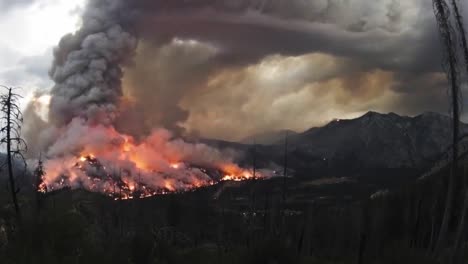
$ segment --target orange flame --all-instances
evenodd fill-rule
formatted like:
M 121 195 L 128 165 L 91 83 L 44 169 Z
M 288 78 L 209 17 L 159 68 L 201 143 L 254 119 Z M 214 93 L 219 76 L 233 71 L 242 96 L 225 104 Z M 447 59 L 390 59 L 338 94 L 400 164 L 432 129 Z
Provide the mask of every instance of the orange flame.
M 84 188 L 92 191 L 104 193 L 116 199 L 124 199 L 143 198 L 175 192 L 188 191 L 212 185 L 224 181 L 242 181 L 264 177 L 257 172 L 254 176 L 253 171 L 244 169 L 233 163 L 225 162 L 207 157 L 211 164 L 203 168 L 192 165 L 185 159 L 203 156 L 203 149 L 207 147 L 206 153 L 212 153 L 213 149 L 203 145 L 194 146 L 187 143 L 178 141 L 172 145 L 168 133 L 155 133 L 138 143 L 130 136 L 120 134 L 112 128 L 104 127 L 99 135 L 106 135 L 103 140 L 109 138 L 109 142 L 102 145 L 86 144 L 79 155 L 48 160 L 45 165 L 46 175 L 44 179 L 44 186 L 39 186 L 39 191 L 56 190 L 67 186 Z M 187 149 L 191 150 L 190 154 L 183 154 Z M 216 170 L 220 173 L 210 173 Z

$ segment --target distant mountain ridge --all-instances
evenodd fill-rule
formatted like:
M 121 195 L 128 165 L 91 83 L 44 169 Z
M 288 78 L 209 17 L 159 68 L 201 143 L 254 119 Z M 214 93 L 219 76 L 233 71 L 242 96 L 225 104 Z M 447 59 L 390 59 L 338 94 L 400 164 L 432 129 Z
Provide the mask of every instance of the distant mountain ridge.
M 291 167 L 302 168 L 398 168 L 422 168 L 428 166 L 443 152 L 451 145 L 452 134 L 451 125 L 453 120 L 448 116 L 432 112 L 427 112 L 414 117 L 402 116 L 394 113 L 382 114 L 374 112 L 369 112 L 359 118 L 346 120 L 335 120 L 322 127 L 313 128 L 301 133 L 297 133 L 289 135 L 288 158 Z M 267 146 L 257 146 L 258 156 L 262 156 L 266 160 L 272 160 L 281 165 L 284 154 L 284 132 L 281 138 Z M 461 123 L 461 134 L 468 133 L 468 124 Z M 242 144 L 244 151 L 246 146 Z
M 386 167 L 390 168 L 413 167 L 420 167 L 431 161 L 451 144 L 451 118 L 441 114 L 429 112 L 413 117 L 401 116 L 394 113 L 384 114 L 369 112 L 361 117 L 354 119 L 333 121 L 323 127 L 310 130 L 291 138 L 291 143 L 294 149 L 298 151 L 321 156 L 331 161 L 331 163 L 350 160 L 367 167 Z M 462 133 L 467 133 L 468 125 L 461 123 Z

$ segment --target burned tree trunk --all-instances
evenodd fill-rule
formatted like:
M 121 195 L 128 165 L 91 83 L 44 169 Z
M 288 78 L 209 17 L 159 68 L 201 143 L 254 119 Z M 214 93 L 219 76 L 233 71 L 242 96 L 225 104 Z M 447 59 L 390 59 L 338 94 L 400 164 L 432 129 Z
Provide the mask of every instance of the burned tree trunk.
M 34 172 L 35 182 L 36 205 L 37 212 L 39 212 L 42 206 L 42 202 L 44 194 L 47 192 L 47 187 L 44 182 L 44 177 L 45 173 L 42 160 L 43 159 L 39 158 L 38 164 Z
M 447 236 L 449 225 L 453 212 L 454 187 L 457 176 L 458 168 L 458 149 L 459 127 L 459 102 L 460 98 L 459 75 L 457 66 L 455 36 L 450 21 L 450 12 L 449 8 L 444 0 L 433 0 L 433 6 L 441 37 L 445 53 L 445 60 L 443 64 L 448 79 L 450 83 L 450 91 L 453 123 L 452 146 L 452 161 L 451 172 L 448 181 L 448 186 L 445 201 L 445 208 L 440 229 L 437 243 L 435 249 L 435 253 L 438 254 L 444 247 L 447 240 Z
M 465 227 L 466 215 L 468 207 L 468 186 L 466 176 L 466 170 L 464 170 L 464 174 L 462 175 L 463 187 L 462 194 L 463 192 L 464 196 L 461 215 L 459 219 L 456 234 L 455 240 L 452 251 L 454 255 L 457 255 Z M 466 76 L 468 76 L 468 47 L 465 28 L 464 27 L 463 20 L 456 0 L 451 0 L 452 9 L 454 10 L 458 34 L 459 35 L 460 47 L 462 49 L 464 62 L 465 66 Z
M 12 93 L 10 88 L 8 91 L 8 98 L 6 102 L 7 112 L 6 110 L 7 118 L 6 130 L 7 158 L 7 164 L 8 174 L 10 185 L 10 189 L 15 209 L 16 212 L 19 217 L 20 214 L 19 207 L 17 199 L 17 194 L 20 190 L 16 189 L 15 180 L 13 174 L 13 170 L 11 150 L 11 121 L 10 123 L 11 117 L 11 99 Z
M 370 222 L 369 219 L 370 214 L 369 213 L 369 201 L 365 201 L 363 205 L 362 204 L 361 219 L 361 223 L 358 246 L 357 259 L 356 263 L 359 264 L 364 264 L 365 252 L 367 246 L 368 238 L 368 231 L 369 227 L 368 226 Z
M 282 195 L 282 200 L 283 204 L 285 203 L 286 199 L 286 181 L 288 166 L 288 138 L 289 134 L 287 131 L 285 136 L 284 151 L 284 164 L 283 168 L 284 168 L 283 174 L 283 178 Z
M 14 174 L 14 168 L 13 159 L 20 159 L 26 168 L 25 160 L 22 153 L 26 150 L 26 143 L 21 137 L 21 126 L 23 119 L 18 103 L 19 95 L 13 92 L 13 88 L 2 86 L 2 87 L 7 89 L 7 93 L 0 96 L 1 111 L 3 114 L 2 120 L 4 123 L 0 131 L 4 136 L 0 141 L 2 144 L 6 144 L 6 163 L 10 190 L 16 214 L 19 220 L 21 219 L 20 209 L 17 196 L 20 190 Z
M 465 28 L 463 22 L 463 17 L 462 17 L 456 0 L 451 0 L 452 9 L 454 10 L 455 15 L 455 19 L 460 42 L 460 46 L 463 52 L 463 58 L 464 60 L 466 73 L 468 74 L 468 45 L 467 41 Z

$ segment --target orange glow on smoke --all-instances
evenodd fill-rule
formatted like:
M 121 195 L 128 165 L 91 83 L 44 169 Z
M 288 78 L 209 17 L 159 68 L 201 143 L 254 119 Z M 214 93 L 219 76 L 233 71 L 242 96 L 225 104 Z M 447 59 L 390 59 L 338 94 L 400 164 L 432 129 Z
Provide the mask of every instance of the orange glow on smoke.
M 170 191 L 173 192 L 176 190 L 173 186 L 170 181 L 165 181 L 165 188 Z
M 174 169 L 178 169 L 181 168 L 181 164 L 179 163 L 172 163 L 171 162 L 170 167 Z
M 130 136 L 120 134 L 111 127 L 101 127 L 99 133 L 101 141 L 84 144 L 83 150 L 77 154 L 49 160 L 45 163 L 45 170 L 44 185 L 38 187 L 38 191 L 44 192 L 56 190 L 69 186 L 73 188 L 84 188 L 91 191 L 104 193 L 116 199 L 124 199 L 143 198 L 170 193 L 189 191 L 199 188 L 213 185 L 223 181 L 242 181 L 264 177 L 258 173 L 253 176 L 253 171 L 244 169 L 233 163 L 209 156 L 214 150 L 204 145 L 194 145 L 179 141 L 172 142 L 168 132 L 155 133 L 138 143 Z M 190 162 L 194 156 L 203 165 L 199 166 Z M 202 159 L 203 155 L 207 155 L 206 160 Z

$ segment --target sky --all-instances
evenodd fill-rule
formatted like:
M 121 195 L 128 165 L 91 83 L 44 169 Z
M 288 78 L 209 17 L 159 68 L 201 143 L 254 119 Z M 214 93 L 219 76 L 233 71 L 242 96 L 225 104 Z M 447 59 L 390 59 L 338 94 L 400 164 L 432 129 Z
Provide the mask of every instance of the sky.
M 138 39 L 138 46 L 130 62 L 124 65 L 123 90 L 132 105 L 127 113 L 123 110 L 122 115 L 132 119 L 139 112 L 138 124 L 125 126 L 129 133 L 161 126 L 199 136 L 231 140 L 240 140 L 253 134 L 285 129 L 300 131 L 324 124 L 335 118 L 354 118 L 368 111 L 391 112 L 406 115 L 416 115 L 426 111 L 448 113 L 446 79 L 440 68 L 441 55 L 440 43 L 430 0 L 289 0 L 265 0 L 175 1 L 161 0 L 151 1 L 139 0 L 127 3 L 126 10 L 138 18 L 132 28 Z M 47 91 L 54 85 L 47 74 L 53 60 L 53 50 L 63 35 L 78 30 L 82 22 L 81 16 L 85 9 L 85 0 L 0 0 L 0 29 L 4 36 L 0 41 L 0 84 L 23 87 L 28 100 L 34 91 Z M 463 13 L 468 15 L 467 6 L 462 4 Z
M 52 62 L 52 53 L 53 49 L 57 44 L 61 37 L 67 33 L 76 31 L 80 23 L 80 13 L 84 5 L 84 1 L 80 0 L 0 0 L 0 30 L 3 36 L 0 41 L 0 83 L 3 85 L 22 88 L 22 94 L 29 97 L 35 91 L 51 89 L 53 83 L 48 76 L 48 71 Z

